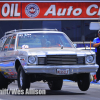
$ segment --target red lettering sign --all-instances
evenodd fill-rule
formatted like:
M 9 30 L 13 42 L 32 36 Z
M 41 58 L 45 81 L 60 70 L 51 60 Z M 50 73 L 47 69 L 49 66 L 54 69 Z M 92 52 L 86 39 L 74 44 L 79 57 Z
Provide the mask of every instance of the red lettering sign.
M 0 19 L 3 19 L 7 18 L 10 19 L 8 18 L 13 19 L 17 18 L 17 19 L 21 18 L 21 3 L 17 3 L 13 2 L 15 3 L 8 2 L 4 3 L 5 2 L 0 2 L 0 12 L 1 10 L 0 15 Z
M 31 3 L 25 2 L 0 2 L 0 19 L 26 19 L 30 20 L 30 19 L 34 20 L 38 19 L 43 20 L 41 19 L 45 20 L 49 19 L 50 20 L 55 19 L 59 20 L 60 19 L 66 19 L 64 20 L 71 18 L 77 19 L 82 18 L 82 19 L 89 18 L 99 18 L 100 14 L 100 2 L 29 2 Z

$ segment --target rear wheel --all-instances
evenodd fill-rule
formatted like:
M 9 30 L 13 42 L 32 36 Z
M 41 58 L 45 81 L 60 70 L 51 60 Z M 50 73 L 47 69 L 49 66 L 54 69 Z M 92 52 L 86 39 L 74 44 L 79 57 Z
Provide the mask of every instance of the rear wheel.
M 18 88 L 21 89 L 25 90 L 30 88 L 30 82 L 29 75 L 25 73 L 21 66 L 20 66 L 18 70 L 18 75 L 17 73 L 18 77 L 17 75 L 18 80 L 17 78 L 18 84 Z
M 85 91 L 88 90 L 88 89 L 90 85 L 90 74 L 89 73 L 85 73 L 83 74 L 79 74 L 78 77 L 78 86 L 81 91 Z
M 49 80 L 48 85 L 51 91 L 52 90 L 61 90 L 63 84 L 63 80 L 52 80 L 54 81 L 50 81 Z
M 0 72 L 0 89 L 7 89 L 8 87 L 8 79 L 6 79 Z

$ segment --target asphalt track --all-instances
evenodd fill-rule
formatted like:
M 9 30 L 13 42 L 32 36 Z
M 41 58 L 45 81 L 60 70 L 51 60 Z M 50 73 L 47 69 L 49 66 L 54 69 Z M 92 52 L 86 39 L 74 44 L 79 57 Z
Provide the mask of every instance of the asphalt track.
M 91 82 L 90 87 L 87 91 L 83 91 L 79 90 L 78 85 L 77 87 L 77 83 L 67 80 L 63 82 L 63 86 L 61 90 L 59 91 L 51 91 L 48 86 L 47 83 L 41 82 L 43 81 L 39 82 L 31 83 L 31 88 L 38 89 L 46 90 L 46 94 L 40 95 L 33 94 L 29 95 L 24 95 L 8 94 L 4 95 L 0 94 L 0 100 L 100 100 L 100 84 L 92 83 Z M 14 82 L 10 84 L 8 88 L 11 89 L 13 89 L 18 88 L 17 83 L 16 81 L 14 84 Z

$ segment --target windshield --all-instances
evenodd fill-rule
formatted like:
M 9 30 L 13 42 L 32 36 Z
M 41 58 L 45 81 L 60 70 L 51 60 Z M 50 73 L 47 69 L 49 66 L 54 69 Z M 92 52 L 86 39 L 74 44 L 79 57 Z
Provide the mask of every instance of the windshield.
M 59 47 L 63 46 L 63 49 L 65 47 L 70 48 L 74 47 L 73 46 L 68 37 L 65 35 L 61 33 L 26 33 L 22 34 L 18 34 L 17 45 L 17 49 L 21 49 L 25 48 L 23 49 L 30 48 L 46 48 L 55 47 Z

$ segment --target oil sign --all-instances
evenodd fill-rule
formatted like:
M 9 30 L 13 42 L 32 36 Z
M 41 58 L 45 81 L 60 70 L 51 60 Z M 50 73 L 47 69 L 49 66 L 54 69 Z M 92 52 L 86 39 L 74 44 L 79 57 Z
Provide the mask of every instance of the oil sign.
M 17 20 L 31 20 L 29 19 L 34 20 L 38 19 L 43 20 L 53 20 L 51 19 L 60 20 L 62 19 L 66 20 L 70 18 L 71 19 L 98 19 L 100 15 L 100 2 L 25 2 L 21 1 L 23 2 L 0 2 L 0 20 L 14 19 Z

